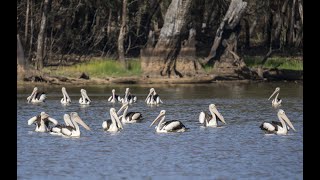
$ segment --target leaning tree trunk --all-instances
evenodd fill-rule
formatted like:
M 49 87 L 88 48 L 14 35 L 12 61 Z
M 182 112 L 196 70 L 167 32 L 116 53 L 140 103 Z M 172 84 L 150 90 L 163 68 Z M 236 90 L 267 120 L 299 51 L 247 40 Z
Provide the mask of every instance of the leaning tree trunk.
M 215 39 L 208 57 L 205 60 L 206 63 L 212 60 L 219 60 L 214 63 L 214 68 L 218 73 L 229 74 L 234 74 L 234 73 L 238 74 L 246 66 L 242 59 L 237 54 L 237 46 L 238 38 L 240 31 L 240 21 L 245 11 L 246 5 L 247 7 L 247 2 L 243 2 L 242 0 L 232 0 L 226 13 L 216 33 Z
M 46 27 L 47 19 L 49 11 L 49 10 L 52 0 L 44 0 L 43 9 L 41 17 L 41 21 L 40 28 L 38 36 L 37 49 L 36 64 L 36 68 L 37 70 L 41 70 L 43 68 L 44 56 L 44 38 Z
M 152 45 L 147 45 L 147 47 L 141 50 L 141 65 L 144 75 L 149 76 L 164 76 L 171 77 L 171 75 L 176 76 L 182 77 L 183 73 L 179 72 L 176 68 L 176 60 L 180 50 L 181 34 L 185 32 L 187 21 L 189 14 L 192 0 L 172 0 L 171 4 L 170 4 L 166 13 L 163 27 L 161 29 L 159 38 L 155 47 L 150 46 Z M 151 42 L 146 44 L 152 44 Z

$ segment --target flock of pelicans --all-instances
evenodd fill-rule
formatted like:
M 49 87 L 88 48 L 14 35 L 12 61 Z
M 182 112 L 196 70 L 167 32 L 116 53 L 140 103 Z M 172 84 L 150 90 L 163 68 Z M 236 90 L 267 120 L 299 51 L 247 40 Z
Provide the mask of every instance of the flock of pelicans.
M 36 124 L 35 132 L 49 132 L 50 134 L 71 137 L 80 137 L 80 129 L 79 124 L 87 130 L 91 129 L 83 121 L 76 112 L 72 112 L 63 116 L 65 124 L 58 124 L 58 121 L 51 117 L 46 112 L 42 112 L 38 115 L 33 117 L 28 120 L 28 125 Z M 143 117 L 141 112 L 128 112 L 129 103 L 130 104 L 137 102 L 137 97 L 131 94 L 129 88 L 126 88 L 125 94 L 123 98 L 115 93 L 114 88 L 112 91 L 112 95 L 107 99 L 111 103 L 115 103 L 117 102 L 122 103 L 122 107 L 117 112 L 115 108 L 110 108 L 110 117 L 111 119 L 103 121 L 102 126 L 103 130 L 111 132 L 116 132 L 123 128 L 123 123 L 136 123 L 141 121 Z M 295 129 L 291 122 L 283 110 L 278 108 L 281 106 L 282 100 L 278 98 L 280 89 L 278 86 L 268 99 L 269 100 L 275 95 L 276 95 L 272 102 L 272 107 L 278 109 L 278 113 L 277 114 L 279 121 L 263 122 L 260 126 L 260 128 L 268 133 L 283 134 L 287 134 L 290 128 L 295 131 Z M 165 121 L 166 110 L 161 110 L 159 114 L 150 125 L 150 127 L 157 122 L 159 122 L 155 129 L 157 133 L 178 132 L 185 132 L 187 129 L 180 120 L 175 120 Z M 209 104 L 209 110 L 210 114 L 202 111 L 199 115 L 199 122 L 206 127 L 218 127 L 218 122 L 226 123 L 223 116 L 219 112 L 214 104 Z M 39 93 L 37 87 L 35 87 L 31 95 L 27 99 L 28 103 L 44 103 L 46 98 L 46 93 Z M 150 105 L 155 105 L 163 103 L 159 96 L 156 92 L 154 88 L 151 88 L 149 93 L 144 101 Z M 81 97 L 79 100 L 79 104 L 85 105 L 89 105 L 91 101 L 87 94 L 86 90 L 80 89 Z M 60 102 L 65 105 L 70 104 L 71 103 L 71 99 L 68 94 L 65 87 L 62 87 L 62 93 L 63 97 Z M 51 122 L 54 126 L 49 126 Z

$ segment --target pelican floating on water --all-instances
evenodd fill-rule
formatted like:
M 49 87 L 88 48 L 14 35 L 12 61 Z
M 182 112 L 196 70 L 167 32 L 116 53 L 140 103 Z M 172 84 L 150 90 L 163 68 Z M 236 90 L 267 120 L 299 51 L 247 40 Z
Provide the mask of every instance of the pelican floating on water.
M 156 92 L 154 88 L 151 88 L 150 91 L 145 100 L 146 103 L 151 105 L 163 103 L 159 96 Z
M 28 104 L 29 102 L 36 103 L 45 102 L 46 96 L 46 94 L 44 92 L 40 93 L 38 92 L 38 88 L 36 87 L 34 87 L 33 91 L 29 97 L 27 97 Z
M 90 98 L 89 98 L 85 89 L 81 89 L 80 92 L 81 92 L 81 96 L 83 96 L 79 99 L 79 103 L 83 105 L 89 105 L 91 102 Z
M 217 127 L 218 125 L 218 120 L 226 124 L 226 123 L 223 116 L 219 113 L 214 103 L 209 105 L 209 110 L 211 114 L 211 115 L 202 111 L 199 116 L 199 122 L 203 124 L 208 127 Z
M 75 131 L 75 128 L 71 121 L 70 116 L 69 114 L 64 114 L 64 118 L 63 116 L 65 124 L 58 124 L 50 129 L 50 134 L 55 135 L 63 135 L 61 131 L 63 127 L 64 128 L 68 128 L 71 132 L 73 128 Z
M 296 131 L 290 120 L 289 120 L 284 111 L 285 110 L 279 109 L 277 115 L 280 122 L 273 121 L 271 122 L 263 122 L 260 126 L 261 129 L 269 133 L 273 133 L 281 135 L 286 134 L 288 133 L 289 127 L 295 131 Z M 287 123 L 288 125 L 288 126 L 286 125 Z
M 121 97 L 120 96 L 115 94 L 115 89 L 112 89 L 112 94 L 108 99 L 109 102 L 113 103 L 117 102 L 121 102 Z
M 132 123 L 141 122 L 142 118 L 143 120 L 142 113 L 138 112 L 126 112 L 128 111 L 128 107 L 129 105 L 127 101 L 126 103 L 124 103 L 122 107 L 121 107 L 117 113 L 119 116 L 119 113 L 123 110 L 123 115 L 122 113 L 120 120 L 121 118 L 122 123 Z
M 268 100 L 269 100 L 276 94 L 275 98 L 272 100 L 272 107 L 277 108 L 281 106 L 281 104 L 282 100 L 279 98 L 278 97 L 280 89 L 278 86 L 269 98 Z
M 127 87 L 125 93 L 123 100 L 122 98 L 122 103 L 126 103 L 127 102 L 131 104 L 132 103 L 136 102 L 137 101 L 137 97 L 136 96 L 131 94 L 130 91 L 129 87 L 128 89 Z
M 58 123 L 58 121 L 48 116 L 50 115 L 46 114 L 48 113 L 42 112 L 38 115 L 33 117 L 28 120 L 28 125 L 30 125 L 34 123 L 36 124 L 36 128 L 35 131 L 38 132 L 48 132 L 50 127 L 49 128 L 49 123 L 54 123 L 52 124 L 57 125 Z
M 80 132 L 80 128 L 78 124 L 78 123 L 82 126 L 87 130 L 91 130 L 90 129 L 83 121 L 76 112 L 71 112 L 70 115 L 65 115 L 65 121 L 67 120 L 69 124 L 69 126 L 63 127 L 61 128 L 61 132 L 63 136 L 70 137 L 80 137 L 81 133 Z
M 151 124 L 150 127 L 155 123 L 158 121 L 159 121 L 158 125 L 156 127 L 156 132 L 160 133 L 175 132 L 183 132 L 189 129 L 184 126 L 181 121 L 176 120 L 172 120 L 164 122 L 165 116 L 166 111 L 165 110 L 161 110 L 159 115 L 156 118 Z
M 71 99 L 68 94 L 65 87 L 62 87 L 62 91 L 63 97 L 60 102 L 65 105 L 71 103 Z
M 110 116 L 111 120 L 109 119 L 110 120 L 105 120 L 102 124 L 103 129 L 106 131 L 112 132 L 116 132 L 120 130 L 121 129 L 123 129 L 122 123 L 121 123 L 117 114 L 115 108 L 110 108 Z

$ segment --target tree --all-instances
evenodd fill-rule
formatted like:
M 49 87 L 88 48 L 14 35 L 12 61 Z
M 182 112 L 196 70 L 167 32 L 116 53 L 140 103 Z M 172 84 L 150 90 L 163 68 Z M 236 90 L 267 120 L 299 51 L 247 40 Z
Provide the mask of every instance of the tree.
M 247 3 L 241 0 L 232 0 L 226 13 L 218 29 L 217 30 L 215 38 L 212 47 L 208 56 L 205 60 L 207 63 L 211 60 L 218 60 L 214 64 L 215 69 L 220 73 L 235 73 L 239 72 L 239 68 L 245 67 L 243 60 L 237 53 L 237 48 L 238 38 L 241 30 L 240 21 L 246 9 Z
M 126 32 L 126 23 L 127 17 L 126 19 L 127 13 L 127 0 L 123 0 L 122 9 L 122 17 L 120 30 L 118 38 L 118 51 L 119 61 L 124 65 L 122 66 L 126 67 L 126 64 L 124 54 L 124 39 Z
M 36 64 L 36 68 L 37 70 L 41 70 L 43 68 L 44 56 L 44 45 L 45 33 L 46 29 L 47 21 L 48 14 L 50 10 L 52 0 L 44 0 L 42 13 L 41 18 L 40 30 L 38 35 L 37 48 Z
M 172 0 L 165 15 L 163 28 L 162 26 L 159 37 L 157 42 L 154 47 L 154 44 L 150 39 L 154 39 L 154 32 L 149 33 L 149 41 L 146 47 L 141 52 L 141 64 L 143 72 L 147 76 L 155 76 L 178 77 L 183 77 L 192 74 L 198 70 L 199 66 L 193 66 L 194 63 L 197 64 L 195 58 L 183 58 L 183 55 L 178 59 L 181 48 L 181 42 L 183 42 L 183 36 L 188 35 L 187 24 L 188 26 L 189 14 L 192 0 Z M 186 41 L 186 47 L 194 46 L 194 31 L 191 31 L 189 40 Z M 185 54 L 188 48 L 184 48 L 184 52 Z M 196 53 L 191 53 L 193 57 Z M 189 50 L 194 52 L 194 49 Z M 187 72 L 191 70 L 192 72 Z

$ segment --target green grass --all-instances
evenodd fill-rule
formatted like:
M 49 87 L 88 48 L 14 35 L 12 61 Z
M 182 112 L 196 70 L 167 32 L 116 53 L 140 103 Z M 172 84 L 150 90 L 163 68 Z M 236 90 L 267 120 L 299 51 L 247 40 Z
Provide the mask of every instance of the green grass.
M 296 58 L 284 57 L 271 57 L 270 59 L 269 57 L 263 67 L 268 68 L 289 69 L 290 70 L 303 70 L 303 61 Z M 263 57 L 255 56 L 245 56 L 244 59 L 245 62 L 248 67 L 257 67 L 261 65 L 261 62 Z
M 56 75 L 74 77 L 80 76 L 78 75 L 83 72 L 87 73 L 90 77 L 97 77 L 101 78 L 111 76 L 119 77 L 130 76 L 137 76 L 141 75 L 141 68 L 140 61 L 136 59 L 132 59 L 128 60 L 128 69 L 125 69 L 121 64 L 121 63 L 115 60 L 107 59 L 94 59 L 88 62 L 70 66 L 66 66 L 52 67 L 48 67 L 44 68 L 44 72 L 49 74 L 52 75 Z

